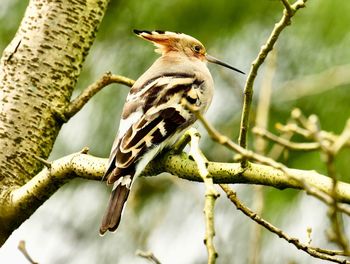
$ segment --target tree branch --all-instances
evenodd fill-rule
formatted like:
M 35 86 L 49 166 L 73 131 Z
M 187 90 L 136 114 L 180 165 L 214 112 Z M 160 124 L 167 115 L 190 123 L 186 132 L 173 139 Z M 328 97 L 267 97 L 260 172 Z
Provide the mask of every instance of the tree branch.
M 292 244 L 297 248 L 316 258 L 322 259 L 338 263 L 350 263 L 350 261 L 343 259 L 339 259 L 331 256 L 326 253 L 330 252 L 335 253 L 327 250 L 323 250 L 323 252 L 318 251 L 317 248 L 311 247 L 308 245 L 302 243 L 296 238 L 290 236 L 281 230 L 270 223 L 263 219 L 258 215 L 243 204 L 239 200 L 235 192 L 225 184 L 221 184 L 220 186 L 224 191 L 227 195 L 231 202 L 235 205 L 237 209 L 241 211 L 251 219 L 268 230 L 277 235 L 281 238 Z
M 24 240 L 21 240 L 18 245 L 18 248 L 19 250 L 28 261 L 31 264 L 38 264 L 38 263 L 34 261 L 28 252 L 26 248 L 26 244 Z
M 38 174 L 23 186 L 11 192 L 11 204 L 7 205 L 10 210 L 28 210 L 33 212 L 58 189 L 69 180 L 78 177 L 91 180 L 96 180 L 101 181 L 107 163 L 107 159 L 100 158 L 78 152 L 51 162 L 51 169 L 45 168 Z M 289 188 L 302 189 L 304 185 L 300 182 L 292 179 L 287 175 L 298 178 L 302 178 L 309 185 L 321 190 L 327 194 L 331 194 L 333 186 L 331 179 L 314 171 L 309 171 L 287 168 L 288 175 L 278 169 L 269 166 L 253 163 L 249 163 L 248 167 L 242 168 L 240 163 L 230 163 L 208 162 L 208 177 L 212 178 L 214 183 L 241 183 L 265 185 L 281 189 Z M 175 155 L 170 151 L 152 161 L 146 168 L 143 174 L 145 176 L 153 176 L 163 172 L 167 172 L 187 180 L 202 182 L 203 180 L 198 171 L 196 163 L 188 157 L 186 153 Z M 350 184 L 339 181 L 337 185 L 337 197 L 339 202 L 350 204 Z
M 318 122 L 318 118 L 313 118 L 315 122 L 315 132 L 311 134 L 314 135 L 314 140 L 319 143 L 321 147 L 321 151 L 323 152 L 328 174 L 332 180 L 333 185 L 331 198 L 333 199 L 329 212 L 329 217 L 332 223 L 331 228 L 331 232 L 329 232 L 329 240 L 339 245 L 345 252 L 349 252 L 349 242 L 344 234 L 344 228 L 341 216 L 338 214 L 339 210 L 337 199 L 337 188 L 338 182 L 336 169 L 335 162 L 335 157 L 348 140 L 350 135 L 349 130 L 349 126 L 350 122 L 348 121 L 342 133 L 338 138 L 338 140 L 331 144 L 327 141 L 323 140 L 319 123 Z
M 205 236 L 204 242 L 207 248 L 208 256 L 208 264 L 215 264 L 218 257 L 218 253 L 216 251 L 214 244 L 215 229 L 214 222 L 214 208 L 216 199 L 219 197 L 219 193 L 214 189 L 213 179 L 209 175 L 207 167 L 208 162 L 206 158 L 199 148 L 199 144 L 200 134 L 196 129 L 192 128 L 187 131 L 187 133 L 191 139 L 189 143 L 190 145 L 190 151 L 189 153 L 195 162 L 197 167 L 198 172 L 202 179 L 204 183 L 205 187 L 205 203 L 204 207 L 205 223 L 206 227 Z
M 90 85 L 78 96 L 68 105 L 67 109 L 63 115 L 64 116 L 64 120 L 67 121 L 79 111 L 80 111 L 87 102 L 98 92 L 110 84 L 115 83 L 123 84 L 130 87 L 134 84 L 135 81 L 126 77 L 118 75 L 113 75 L 109 72 L 107 72 L 98 80 Z
M 135 254 L 138 256 L 148 260 L 152 263 L 155 264 L 161 264 L 161 262 L 156 258 L 152 252 L 147 251 L 137 250 Z
M 262 137 L 266 139 L 268 139 L 276 143 L 289 149 L 295 150 L 306 151 L 311 151 L 320 149 L 320 144 L 317 142 L 306 142 L 300 143 L 296 142 L 292 142 L 281 137 L 277 136 L 273 134 L 267 130 L 259 127 L 254 127 L 253 129 L 253 133 Z
M 266 43 L 262 46 L 257 58 L 253 62 L 245 84 L 244 93 L 244 98 L 240 129 L 239 139 L 239 143 L 241 147 L 246 148 L 247 142 L 247 134 L 249 123 L 249 118 L 251 103 L 252 103 L 253 89 L 254 84 L 257 73 L 260 67 L 269 53 L 272 49 L 278 38 L 283 29 L 287 27 L 291 23 L 291 19 L 294 15 L 296 11 L 300 8 L 304 7 L 306 0 L 300 0 L 296 1 L 293 5 L 289 5 L 288 1 L 284 0 L 282 2 L 286 8 L 286 12 L 283 12 L 283 16 L 279 22 L 275 24 L 275 26 L 268 39 Z
M 300 184 L 300 189 L 304 189 L 308 194 L 312 195 L 328 205 L 332 204 L 332 192 L 326 191 L 315 186 L 309 184 L 305 181 L 304 176 L 299 176 L 295 174 L 291 174 L 286 166 L 268 157 L 255 153 L 240 146 L 236 144 L 227 137 L 221 134 L 205 119 L 203 115 L 194 109 L 190 107 L 189 108 L 197 117 L 201 121 L 211 138 L 215 141 L 221 144 L 229 149 L 234 151 L 240 154 L 240 160 L 254 160 L 260 163 L 268 166 L 278 170 L 291 180 L 296 181 Z M 339 210 L 349 215 L 350 215 L 350 209 L 346 207 L 339 206 Z M 241 161 L 242 167 L 245 167 L 249 165 L 246 161 L 243 165 Z
M 45 168 L 39 173 L 24 185 L 17 189 L 11 192 L 11 197 L 12 207 L 20 209 L 25 205 L 35 204 L 39 206 L 44 202 L 65 183 L 70 180 L 77 177 L 92 180 L 102 180 L 102 176 L 104 173 L 107 159 L 98 158 L 80 152 L 72 154 L 51 162 L 50 168 Z

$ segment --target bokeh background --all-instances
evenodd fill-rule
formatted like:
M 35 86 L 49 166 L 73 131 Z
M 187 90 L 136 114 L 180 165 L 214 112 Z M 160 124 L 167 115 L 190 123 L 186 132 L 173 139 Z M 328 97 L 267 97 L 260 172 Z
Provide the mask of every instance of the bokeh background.
M 206 250 L 203 243 L 204 233 L 203 205 L 204 189 L 201 184 L 186 181 L 165 174 L 158 177 L 139 178 L 135 184 L 121 223 L 117 233 L 99 237 L 98 232 L 99 224 L 110 192 L 104 183 L 75 180 L 67 184 L 56 193 L 28 220 L 14 233 L 0 251 L 0 263 L 28 263 L 17 249 L 19 240 L 25 240 L 31 256 L 40 263 L 148 263 L 134 254 L 136 250 L 150 250 L 163 263 L 206 263 Z M 246 72 L 277 21 L 281 18 L 283 8 L 279 0 L 254 1 L 216 0 L 193 1 L 189 0 L 159 1 L 113 0 L 110 4 L 96 40 L 84 65 L 74 96 L 107 71 L 136 79 L 157 57 L 151 45 L 135 37 L 131 29 L 160 29 L 183 32 L 198 38 L 205 44 L 209 53 Z M 299 107 L 306 115 L 317 114 L 321 121 L 322 129 L 340 134 L 350 113 L 350 1 L 338 0 L 327 1 L 309 0 L 305 9 L 299 11 L 292 23 L 282 34 L 275 48 L 276 56 L 272 86 L 273 92 L 269 123 L 269 129 L 275 132 L 275 122 L 286 123 L 292 109 Z M 118 85 L 111 85 L 95 96 L 62 130 L 57 140 L 50 160 L 81 150 L 85 145 L 89 147 L 93 155 L 107 157 L 118 127 L 119 116 L 129 88 Z M 333 244 L 328 243 L 326 234 L 329 224 L 326 207 L 315 199 L 295 190 L 280 191 L 273 188 L 264 187 L 265 204 L 263 216 L 276 225 L 304 242 L 308 241 L 307 228 L 312 228 L 312 241 L 315 245 L 333 248 Z M 255 236 L 253 230 L 255 224 L 235 209 L 222 193 L 216 204 L 215 215 L 216 234 L 215 241 L 219 256 L 218 263 L 249 263 Z M 242 93 L 245 77 L 213 65 L 209 65 L 216 85 L 216 95 L 207 117 L 221 131 L 236 141 L 238 136 L 242 99 Z M 274 235 L 264 231 L 261 250 L 260 263 L 325 263 L 310 257 Z M 0 0 L 0 50 L 2 51 L 14 36 L 28 2 L 21 0 Z M 294 168 L 313 169 L 325 174 L 326 170 L 319 153 L 290 152 L 279 160 Z M 197 125 L 203 135 L 202 147 L 209 160 L 231 162 L 233 154 L 211 141 L 201 126 Z M 339 177 L 349 182 L 349 151 L 344 149 L 336 160 Z M 234 186 L 244 203 L 254 207 L 254 186 Z M 257 78 L 252 116 L 254 121 L 256 103 L 266 67 L 262 67 Z M 253 147 L 254 136 L 250 134 L 250 146 Z M 325 79 L 325 72 L 332 72 Z

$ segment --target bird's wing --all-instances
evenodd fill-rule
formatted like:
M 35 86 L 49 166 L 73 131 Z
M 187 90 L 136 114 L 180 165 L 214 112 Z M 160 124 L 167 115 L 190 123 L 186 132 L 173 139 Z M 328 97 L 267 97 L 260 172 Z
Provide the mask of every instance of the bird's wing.
M 124 107 L 118 135 L 113 146 L 110 157 L 108 169 L 106 173 L 108 183 L 113 183 L 125 174 L 120 171 L 131 169 L 132 165 L 145 153 L 153 147 L 164 142 L 178 131 L 183 129 L 194 123 L 196 117 L 186 108 L 186 104 L 190 104 L 199 105 L 199 101 L 198 94 L 201 90 L 203 81 L 199 80 L 195 75 L 174 73 L 169 73 L 158 76 L 149 80 L 140 86 L 132 88 L 128 96 Z

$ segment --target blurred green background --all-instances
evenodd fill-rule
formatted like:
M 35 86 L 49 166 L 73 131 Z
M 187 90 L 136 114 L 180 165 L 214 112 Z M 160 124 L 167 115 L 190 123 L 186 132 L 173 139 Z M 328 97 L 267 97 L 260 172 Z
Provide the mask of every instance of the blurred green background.
M 139 178 L 136 182 L 117 233 L 99 237 L 98 232 L 99 224 L 110 192 L 104 183 L 74 180 L 62 188 L 16 231 L 0 251 L 0 263 L 27 263 L 17 248 L 18 241 L 24 239 L 33 258 L 40 263 L 148 263 L 134 254 L 137 249 L 152 251 L 164 263 L 205 263 L 206 250 L 203 244 L 204 232 L 203 208 L 204 187 L 200 184 L 189 182 L 167 175 L 157 177 Z M 147 1 L 121 0 L 111 2 L 95 42 L 85 63 L 74 96 L 107 71 L 136 79 L 157 57 L 151 45 L 135 37 L 131 29 L 159 29 L 182 32 L 198 38 L 207 47 L 208 53 L 225 61 L 246 72 L 281 15 L 283 8 L 279 0 L 254 1 L 218 0 L 192 1 L 188 0 L 166 1 L 153 0 Z M 293 108 L 299 107 L 305 115 L 316 114 L 321 121 L 322 129 L 336 133 L 341 132 L 350 113 L 350 1 L 338 0 L 329 1 L 309 0 L 306 8 L 299 11 L 292 23 L 282 34 L 275 47 L 276 57 L 275 75 L 272 84 L 273 93 L 269 125 L 271 131 L 276 132 L 274 126 L 276 122 L 286 123 Z M 107 157 L 118 127 L 119 116 L 129 88 L 118 85 L 111 85 L 95 96 L 62 130 L 56 142 L 51 159 L 72 153 L 87 145 L 93 155 Z M 327 240 L 325 233 L 329 225 L 326 207 L 316 200 L 299 191 L 289 190 L 280 191 L 264 186 L 265 202 L 264 216 L 278 226 L 304 242 L 308 241 L 306 229 L 312 227 L 312 242 L 318 246 L 334 247 Z M 248 263 L 254 239 L 253 223 L 234 208 L 222 194 L 216 205 L 216 234 L 215 241 L 219 256 L 218 263 Z M 244 77 L 210 64 L 216 87 L 216 95 L 206 117 L 221 131 L 236 141 L 238 136 Z M 302 253 L 286 242 L 267 232 L 263 232 L 260 263 L 324 263 Z M 2 0 L 0 4 L 0 50 L 4 49 L 14 36 L 28 2 L 21 0 Z M 287 160 L 280 159 L 292 168 L 313 169 L 325 174 L 326 170 L 319 153 L 289 152 Z M 200 124 L 195 125 L 203 134 L 202 147 L 209 160 L 231 162 L 233 154 L 209 140 Z M 349 150 L 343 150 L 337 159 L 338 175 L 345 181 L 349 181 L 348 170 Z M 234 187 L 244 202 L 250 205 L 254 204 L 254 187 L 239 185 Z M 253 127 L 257 99 L 266 68 L 262 67 L 256 82 L 252 118 Z M 290 82 L 305 83 L 309 84 L 301 91 Z M 323 80 L 324 72 L 334 70 Z M 251 148 L 254 136 L 249 134 Z

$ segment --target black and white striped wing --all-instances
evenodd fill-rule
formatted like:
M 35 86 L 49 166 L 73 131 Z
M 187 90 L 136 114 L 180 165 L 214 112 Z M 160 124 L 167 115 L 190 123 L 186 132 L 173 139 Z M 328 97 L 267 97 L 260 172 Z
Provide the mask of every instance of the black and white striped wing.
M 135 172 L 135 163 L 151 150 L 160 146 L 164 146 L 171 145 L 175 135 L 195 122 L 196 118 L 187 108 L 186 104 L 200 105 L 200 94 L 202 90 L 203 81 L 197 79 L 194 75 L 186 74 L 173 74 L 169 73 L 151 79 L 141 86 L 132 88 L 129 94 L 124 108 L 118 136 L 116 140 L 111 153 L 109 166 L 106 174 L 108 183 L 113 183 L 130 171 Z

